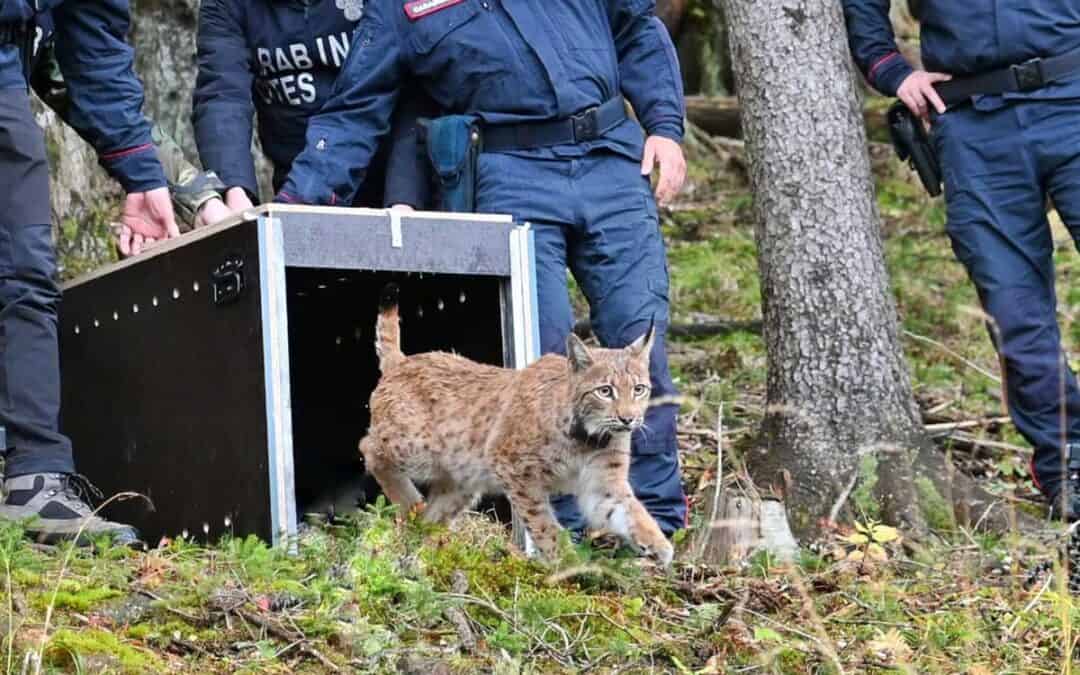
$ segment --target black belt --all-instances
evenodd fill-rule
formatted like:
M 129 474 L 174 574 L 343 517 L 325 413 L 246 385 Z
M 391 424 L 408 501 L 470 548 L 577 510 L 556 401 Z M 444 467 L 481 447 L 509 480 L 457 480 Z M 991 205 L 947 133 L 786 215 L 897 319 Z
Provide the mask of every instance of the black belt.
M 1035 58 L 1019 64 L 969 77 L 958 78 L 934 84 L 935 88 L 947 106 L 951 106 L 967 102 L 971 97 L 979 95 L 995 95 L 1013 92 L 1028 92 L 1037 90 L 1051 83 L 1080 71 L 1080 49 L 1064 55 L 1045 58 Z
M 483 150 L 493 152 L 520 150 L 586 142 L 600 138 L 608 131 L 627 118 L 622 97 L 615 97 L 598 106 L 593 107 L 567 118 L 551 121 L 511 124 L 485 125 L 483 129 Z

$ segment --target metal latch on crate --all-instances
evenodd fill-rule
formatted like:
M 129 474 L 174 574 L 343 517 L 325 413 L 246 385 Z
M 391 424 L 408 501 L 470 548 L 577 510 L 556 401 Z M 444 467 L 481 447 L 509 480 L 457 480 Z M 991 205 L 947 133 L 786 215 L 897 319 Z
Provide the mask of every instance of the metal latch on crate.
M 211 275 L 212 279 L 212 298 L 215 305 L 224 305 L 234 301 L 238 298 L 244 289 L 243 258 L 237 253 L 227 254 L 223 261 L 214 269 Z
M 403 248 L 403 241 L 401 225 L 401 212 L 391 209 L 388 212 L 390 221 L 391 235 L 391 246 L 394 248 Z

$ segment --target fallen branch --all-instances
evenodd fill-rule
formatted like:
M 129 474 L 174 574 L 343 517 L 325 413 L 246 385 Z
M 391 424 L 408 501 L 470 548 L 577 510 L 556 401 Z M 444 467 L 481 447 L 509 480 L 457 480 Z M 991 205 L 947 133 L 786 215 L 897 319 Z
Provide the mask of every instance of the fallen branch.
M 966 429 L 984 427 L 1011 422 L 1011 417 L 1003 416 L 981 419 L 969 420 L 950 422 L 925 424 L 924 428 L 928 433 L 943 432 L 947 432 Z
M 685 323 L 671 323 L 667 328 L 667 335 L 674 337 L 693 338 L 720 336 L 738 332 L 761 334 L 763 327 L 762 320 L 737 321 L 716 318 L 701 322 Z M 587 339 L 593 335 L 591 323 L 588 319 L 582 319 L 574 325 L 574 334 L 583 339 Z
M 707 133 L 716 136 L 736 138 L 742 136 L 741 121 L 741 105 L 736 97 L 691 95 L 685 97 L 687 118 Z M 870 108 L 863 111 L 865 125 L 872 130 L 885 130 L 885 122 L 884 115 L 880 109 Z
M 999 384 L 1001 383 L 1001 378 L 981 367 L 952 349 L 940 342 L 928 337 L 917 334 L 907 330 L 903 330 L 903 335 L 912 339 L 935 347 L 972 369 Z

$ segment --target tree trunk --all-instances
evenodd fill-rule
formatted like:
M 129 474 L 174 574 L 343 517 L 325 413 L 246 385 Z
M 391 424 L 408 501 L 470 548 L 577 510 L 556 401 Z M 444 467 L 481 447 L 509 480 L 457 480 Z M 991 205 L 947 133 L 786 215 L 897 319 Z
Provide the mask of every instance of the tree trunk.
M 881 517 L 906 528 L 921 529 L 926 523 L 919 508 L 911 463 L 921 447 L 928 447 L 899 343 L 897 316 L 889 290 L 862 116 L 848 68 L 848 51 L 840 3 L 824 0 L 726 0 L 737 86 L 743 103 L 743 124 L 755 202 L 755 231 L 763 296 L 764 334 L 768 352 L 767 410 L 762 429 L 762 445 L 750 460 L 756 480 L 783 493 L 794 532 L 801 537 L 814 536 L 820 523 L 863 482 L 874 481 Z
M 865 133 L 855 82 L 851 76 L 841 4 L 827 0 L 725 0 L 754 201 L 755 231 L 762 288 L 764 333 L 767 350 L 767 406 L 759 446 L 746 458 L 759 487 L 784 497 L 792 528 L 799 538 L 815 537 L 821 523 L 842 513 L 883 519 L 918 536 L 928 527 L 949 528 L 959 521 L 979 522 L 999 530 L 1034 520 L 1003 507 L 966 476 L 956 473 L 924 433 L 899 341 L 897 313 L 889 290 Z

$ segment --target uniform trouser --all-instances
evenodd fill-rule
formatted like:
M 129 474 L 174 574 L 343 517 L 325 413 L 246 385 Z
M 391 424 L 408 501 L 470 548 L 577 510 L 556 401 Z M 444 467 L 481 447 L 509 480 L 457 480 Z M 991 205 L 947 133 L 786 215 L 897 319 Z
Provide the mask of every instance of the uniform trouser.
M 608 151 L 595 151 L 584 157 L 573 159 L 545 159 L 493 153 L 482 154 L 478 163 L 477 211 L 513 214 L 516 220 L 530 223 L 534 228 L 541 350 L 545 353 L 565 353 L 566 340 L 574 324 L 567 283 L 568 267 L 590 303 L 592 329 L 605 347 L 623 347 L 644 334 L 655 316 L 658 335 L 649 360 L 653 400 L 674 396 L 676 392 L 669 372 L 665 342 L 668 313 L 668 276 L 664 245 L 659 229 L 656 206 L 646 177 L 641 176 L 638 163 Z M 668 534 L 685 525 L 686 503 L 681 484 L 675 432 L 677 406 L 669 403 L 650 407 L 645 417 L 645 429 L 633 435 L 630 480 L 636 495 Z M 586 525 L 572 498 L 560 497 L 553 502 L 561 523 L 569 529 L 582 530 Z
M 1080 247 L 1080 101 L 1024 101 L 986 112 L 967 106 L 945 113 L 934 122 L 934 137 L 944 170 L 948 231 L 956 256 L 966 267 L 977 288 L 994 344 L 1004 362 L 1004 381 L 1009 413 L 1019 431 L 1034 447 L 1032 474 L 1046 496 L 1056 496 L 1061 482 L 1066 444 L 1080 442 L 1080 390 L 1063 354 L 1056 316 L 1052 236 L 1046 213 L 1048 197 Z
M 73 472 L 73 462 L 70 441 L 58 432 L 60 397 L 57 314 L 60 295 L 55 281 L 56 267 L 49 211 L 49 175 L 42 132 L 33 119 L 25 89 L 0 89 L 0 424 L 6 428 L 9 449 L 4 467 L 7 477 L 38 472 Z

